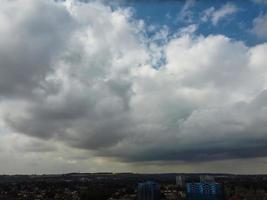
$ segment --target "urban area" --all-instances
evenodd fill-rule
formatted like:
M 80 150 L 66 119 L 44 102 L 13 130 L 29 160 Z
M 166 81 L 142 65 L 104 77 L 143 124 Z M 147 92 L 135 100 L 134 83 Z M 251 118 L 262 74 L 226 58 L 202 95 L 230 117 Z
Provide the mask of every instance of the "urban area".
M 0 199 L 3 200 L 267 200 L 267 175 L 242 175 L 220 174 L 147 174 L 122 173 L 70 173 L 72 174 L 54 175 L 0 175 Z

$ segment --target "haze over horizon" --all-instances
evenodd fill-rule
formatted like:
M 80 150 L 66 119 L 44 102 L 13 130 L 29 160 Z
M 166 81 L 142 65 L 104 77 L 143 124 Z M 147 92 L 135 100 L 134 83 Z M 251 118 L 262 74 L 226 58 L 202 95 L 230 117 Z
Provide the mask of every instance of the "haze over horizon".
M 191 0 L 183 1 L 169 0 L 165 1 L 89 0 L 1 0 L 0 8 L 0 174 L 30 174 L 109 171 L 114 172 L 179 172 L 196 173 L 201 172 L 251 174 L 267 173 L 267 0 L 229 1 L 203 1 Z

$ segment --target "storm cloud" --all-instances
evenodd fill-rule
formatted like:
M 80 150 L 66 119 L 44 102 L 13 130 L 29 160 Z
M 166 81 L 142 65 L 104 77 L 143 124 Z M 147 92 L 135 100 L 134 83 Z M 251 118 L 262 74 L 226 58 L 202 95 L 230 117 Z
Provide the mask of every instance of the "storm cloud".
M 39 0 L 16 0 L 12 1 L 4 0 L 0 9 L 0 113 L 2 129 L 27 137 L 34 138 L 34 142 L 26 143 L 27 148 L 17 147 L 26 151 L 52 151 L 57 149 L 47 143 L 61 143 L 72 149 L 80 149 L 90 152 L 94 156 L 114 158 L 122 162 L 173 161 L 192 162 L 221 160 L 225 159 L 267 157 L 267 76 L 266 59 L 267 44 L 263 43 L 252 47 L 223 35 L 213 35 L 205 36 L 179 30 L 171 36 L 166 29 L 161 36 L 164 42 L 160 43 L 147 36 L 146 32 L 148 28 L 143 21 L 134 19 L 132 10 L 124 8 L 113 9 L 104 3 L 94 1 L 85 3 L 74 1 L 59 2 Z M 41 141 L 47 141 L 42 148 Z M 255 25 L 262 22 L 257 19 Z M 163 63 L 156 67 L 155 63 Z

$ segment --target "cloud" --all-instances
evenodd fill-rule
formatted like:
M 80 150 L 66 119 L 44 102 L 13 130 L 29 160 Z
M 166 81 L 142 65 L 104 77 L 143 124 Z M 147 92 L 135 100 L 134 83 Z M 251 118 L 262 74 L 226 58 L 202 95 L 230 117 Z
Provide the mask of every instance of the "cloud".
M 198 25 L 194 24 L 192 24 L 188 26 L 180 29 L 180 33 L 178 34 L 182 35 L 186 35 L 195 33 L 198 27 Z
M 118 8 L 112 9 L 107 5 L 100 2 L 59 2 L 39 0 L 30 0 L 22 7 L 22 0 L 6 1 L 1 8 L 0 23 L 1 37 L 0 58 L 1 83 L 0 122 L 3 130 L 29 139 L 16 146 L 15 151 L 42 152 L 51 155 L 52 150 L 60 158 L 54 162 L 61 166 L 68 161 L 75 164 L 74 154 L 70 159 L 66 154 L 58 155 L 58 145 L 73 151 L 86 151 L 97 167 L 97 159 L 116 159 L 122 162 L 159 161 L 192 163 L 196 162 L 238 158 L 266 157 L 266 96 L 267 77 L 265 53 L 267 44 L 250 47 L 240 41 L 236 41 L 222 35 L 201 36 L 195 34 L 196 26 L 192 25 L 180 30 L 170 37 L 168 30 L 161 30 L 154 39 L 148 38 L 146 34 L 148 27 L 142 22 L 134 19 L 129 9 Z M 232 4 L 227 4 L 218 11 L 212 11 L 212 21 L 216 24 L 225 16 L 236 11 Z M 18 10 L 13 23 L 7 23 L 12 9 Z M 160 62 L 165 59 L 160 66 L 155 67 L 154 63 Z M 164 40 L 163 44 L 157 44 L 156 39 Z
M 267 1 L 265 0 L 251 0 L 255 3 L 260 4 L 267 4 Z
M 191 10 L 189 9 L 191 8 L 195 5 L 196 1 L 194 0 L 186 0 L 178 15 L 178 20 L 186 22 L 192 23 L 193 19 L 193 14 Z
M 125 165 L 121 163 L 117 163 L 100 158 L 93 157 L 91 153 L 87 151 L 70 148 L 60 143 L 51 140 L 47 141 L 37 139 L 23 135 L 14 133 L 10 133 L 4 136 L 0 135 L 1 152 L 0 155 L 1 164 L 0 169 L 1 173 L 6 174 L 42 174 L 46 173 L 51 174 L 51 173 L 56 174 L 76 172 L 96 172 L 103 171 L 107 170 L 107 165 L 111 171 L 118 172 L 121 170 L 126 171 Z
M 253 23 L 252 32 L 253 33 L 261 39 L 266 39 L 267 37 L 267 14 L 263 15 L 261 15 L 254 19 Z
M 207 22 L 208 20 L 212 20 L 211 21 L 213 25 L 217 25 L 219 21 L 220 21 L 226 17 L 227 17 L 237 12 L 238 10 L 238 9 L 234 4 L 228 3 L 217 10 L 213 7 L 206 9 L 202 14 L 201 19 L 203 22 Z
M 136 113 L 139 123 L 135 129 L 137 135 L 116 145 L 111 148 L 98 153 L 102 155 L 118 156 L 126 161 L 151 161 L 158 160 L 165 161 L 172 160 L 190 162 L 195 162 L 217 160 L 233 158 L 247 158 L 265 155 L 265 144 L 266 122 L 265 118 L 266 106 L 266 91 L 262 91 L 258 96 L 251 98 L 250 94 L 255 92 L 260 85 L 265 89 L 264 77 L 257 76 L 260 66 L 266 62 L 254 56 L 264 52 L 264 46 L 250 49 L 241 43 L 232 41 L 225 37 L 217 36 L 193 39 L 187 35 L 170 42 L 166 49 L 167 59 L 166 68 L 158 72 L 154 79 L 142 80 L 137 88 L 141 89 L 134 98 L 133 110 L 137 109 Z M 231 57 L 233 50 L 237 56 Z M 241 67 L 237 70 L 227 68 Z M 227 62 L 222 61 L 227 57 Z M 126 147 L 129 151 L 123 151 Z M 249 62 L 254 59 L 258 61 Z
M 28 0 L 25 2 L 20 0 L 14 1 L 8 1 L 4 0 L 0 9 L 0 32 L 1 36 L 0 43 L 0 96 L 5 97 L 15 95 L 20 95 L 27 96 L 31 94 L 34 88 L 38 87 L 42 90 L 41 86 L 46 83 L 45 76 L 53 71 L 53 62 L 56 56 L 60 54 L 71 32 L 73 25 L 71 16 L 62 5 L 56 5 L 51 1 L 36 1 L 36 2 Z M 28 6 L 22 6 L 27 2 Z M 49 87 L 48 83 L 46 86 Z
M 42 140 L 38 140 L 40 139 L 29 137 L 25 137 L 24 135 L 12 133 L 2 136 L 1 137 L 1 146 L 3 147 L 3 151 L 9 150 L 8 151 L 27 153 L 28 152 L 40 153 L 53 152 L 54 152 L 58 149 L 57 148 L 55 144 L 51 143 L 48 141 Z

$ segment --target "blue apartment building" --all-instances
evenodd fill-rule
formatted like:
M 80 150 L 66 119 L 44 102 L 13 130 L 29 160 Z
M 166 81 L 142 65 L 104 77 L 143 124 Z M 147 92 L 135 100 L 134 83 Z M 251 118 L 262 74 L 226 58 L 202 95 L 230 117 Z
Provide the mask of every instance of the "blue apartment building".
M 221 184 L 213 182 L 212 183 L 208 182 L 199 182 L 195 183 L 187 183 L 186 186 L 186 190 L 187 200 L 223 200 L 223 195 L 222 188 Z
M 151 181 L 147 181 L 149 182 L 139 183 L 138 186 L 137 196 L 138 194 L 138 200 L 160 200 L 160 188 L 159 184 Z

